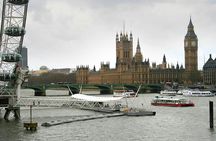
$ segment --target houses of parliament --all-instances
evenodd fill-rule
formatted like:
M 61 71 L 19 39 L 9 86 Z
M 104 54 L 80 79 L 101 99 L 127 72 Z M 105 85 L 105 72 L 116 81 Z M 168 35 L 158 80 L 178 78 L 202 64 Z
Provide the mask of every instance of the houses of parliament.
M 185 64 L 185 68 L 177 63 L 175 66 L 167 64 L 166 57 L 165 55 L 163 56 L 162 63 L 158 65 L 155 63 L 150 64 L 149 59 L 143 59 L 143 57 L 139 40 L 137 42 L 135 54 L 133 57 L 133 37 L 132 33 L 128 34 L 124 33 L 116 33 L 116 61 L 115 68 L 110 68 L 110 63 L 102 63 L 100 68 L 97 72 L 94 67 L 91 71 L 88 66 L 81 66 L 77 67 L 76 72 L 76 82 L 86 84 L 121 84 L 119 83 L 126 84 L 155 84 L 167 82 L 177 82 L 183 84 L 191 84 L 195 82 L 199 82 L 199 79 L 201 79 L 201 72 L 198 71 L 198 40 L 197 36 L 194 31 L 194 27 L 191 18 L 187 28 L 187 32 L 184 39 L 184 48 Z

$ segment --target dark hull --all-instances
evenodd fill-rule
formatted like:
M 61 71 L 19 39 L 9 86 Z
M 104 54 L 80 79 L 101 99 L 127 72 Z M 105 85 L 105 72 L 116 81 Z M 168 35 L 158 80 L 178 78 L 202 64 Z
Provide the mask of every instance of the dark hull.
M 156 112 L 152 111 L 129 111 L 125 113 L 127 116 L 155 116 L 156 114 Z
M 97 112 L 106 113 L 111 113 L 118 112 L 120 111 L 116 109 L 104 108 L 105 109 L 97 108 L 80 108 L 83 110 L 89 110 Z

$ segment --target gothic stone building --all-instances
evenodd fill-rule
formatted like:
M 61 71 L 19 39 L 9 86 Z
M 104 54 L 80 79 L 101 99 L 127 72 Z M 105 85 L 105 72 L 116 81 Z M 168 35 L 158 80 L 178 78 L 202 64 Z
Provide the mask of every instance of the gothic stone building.
M 211 53 L 209 57 L 209 58 L 205 64 L 204 63 L 203 70 L 203 80 L 204 84 L 212 85 L 216 85 L 216 58 L 214 59 L 212 59 Z
M 155 62 L 150 66 L 149 58 L 144 60 L 141 51 L 139 40 L 139 38 L 137 42 L 135 55 L 133 57 L 133 37 L 131 32 L 130 34 L 124 33 L 116 34 L 116 64 L 115 68 L 110 68 L 110 63 L 101 63 L 101 67 L 98 72 L 94 69 L 90 70 L 88 66 L 83 66 L 77 67 L 76 75 L 76 79 L 77 83 L 90 84 L 117 84 L 121 83 L 128 84 L 133 84 L 137 83 L 148 84 L 166 82 L 176 82 L 183 83 L 191 81 L 190 79 L 192 72 L 197 71 L 197 58 L 198 40 L 196 35 L 194 29 L 191 19 L 190 20 L 184 42 L 185 58 L 185 69 L 177 63 L 177 66 L 170 66 L 167 64 L 165 54 L 163 58 L 162 64 L 156 66 Z

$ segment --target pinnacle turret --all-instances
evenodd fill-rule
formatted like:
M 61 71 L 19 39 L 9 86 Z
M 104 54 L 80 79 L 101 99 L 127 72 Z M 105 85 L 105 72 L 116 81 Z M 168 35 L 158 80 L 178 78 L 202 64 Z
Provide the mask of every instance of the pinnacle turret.
M 135 58 L 135 62 L 137 62 L 141 63 L 143 61 L 143 57 L 141 52 L 140 43 L 139 45 L 139 40 L 138 38 L 137 44 Z
M 163 59 L 163 63 L 168 63 L 166 61 L 166 57 L 164 53 Z
M 133 39 L 132 32 L 130 32 L 130 41 L 134 40 Z
M 197 38 L 197 37 L 194 31 L 194 27 L 191 19 L 190 17 L 189 26 L 188 24 L 188 29 L 187 33 L 185 37 L 193 38 Z
M 117 32 L 116 37 L 116 41 L 119 41 L 119 36 Z
M 188 24 L 188 29 L 193 29 L 194 27 L 192 23 L 192 21 L 190 17 L 189 26 Z
M 136 51 L 137 53 L 140 52 L 141 52 L 140 49 L 139 39 L 138 38 Z

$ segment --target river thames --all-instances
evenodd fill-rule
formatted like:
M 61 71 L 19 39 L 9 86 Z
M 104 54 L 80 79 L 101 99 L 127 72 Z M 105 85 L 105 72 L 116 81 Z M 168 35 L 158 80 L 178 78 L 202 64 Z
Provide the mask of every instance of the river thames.
M 150 103 L 152 99 L 156 94 L 140 94 L 139 97 L 133 99 L 129 99 L 129 106 L 144 107 L 151 110 L 156 111 L 156 116 L 130 117 L 125 116 L 119 117 L 105 118 L 86 121 L 82 121 L 58 125 L 57 126 L 45 127 L 41 126 L 42 123 L 54 120 L 64 120 L 69 119 L 72 117 L 101 114 L 96 112 L 74 109 L 67 107 L 48 107 L 44 108 L 40 107 L 33 107 L 33 120 L 38 122 L 38 128 L 36 132 L 26 131 L 23 126 L 23 122 L 29 121 L 29 109 L 26 107 L 21 107 L 21 120 L 18 121 L 14 120 L 7 121 L 3 120 L 4 110 L 1 110 L 0 119 L 0 141 L 76 141 L 216 141 L 216 130 L 209 130 L 209 102 L 210 100 L 214 102 L 214 117 L 215 123 L 216 107 L 215 109 L 216 101 L 216 97 L 193 97 L 187 98 L 195 102 L 195 107 L 173 107 L 151 106 Z M 68 93 L 68 91 L 59 91 L 51 90 L 47 92 L 49 97 L 55 96 L 58 94 L 63 95 L 59 97 L 70 98 L 69 96 L 62 96 Z M 33 97 L 33 91 L 29 90 L 23 90 L 22 92 L 23 96 Z

